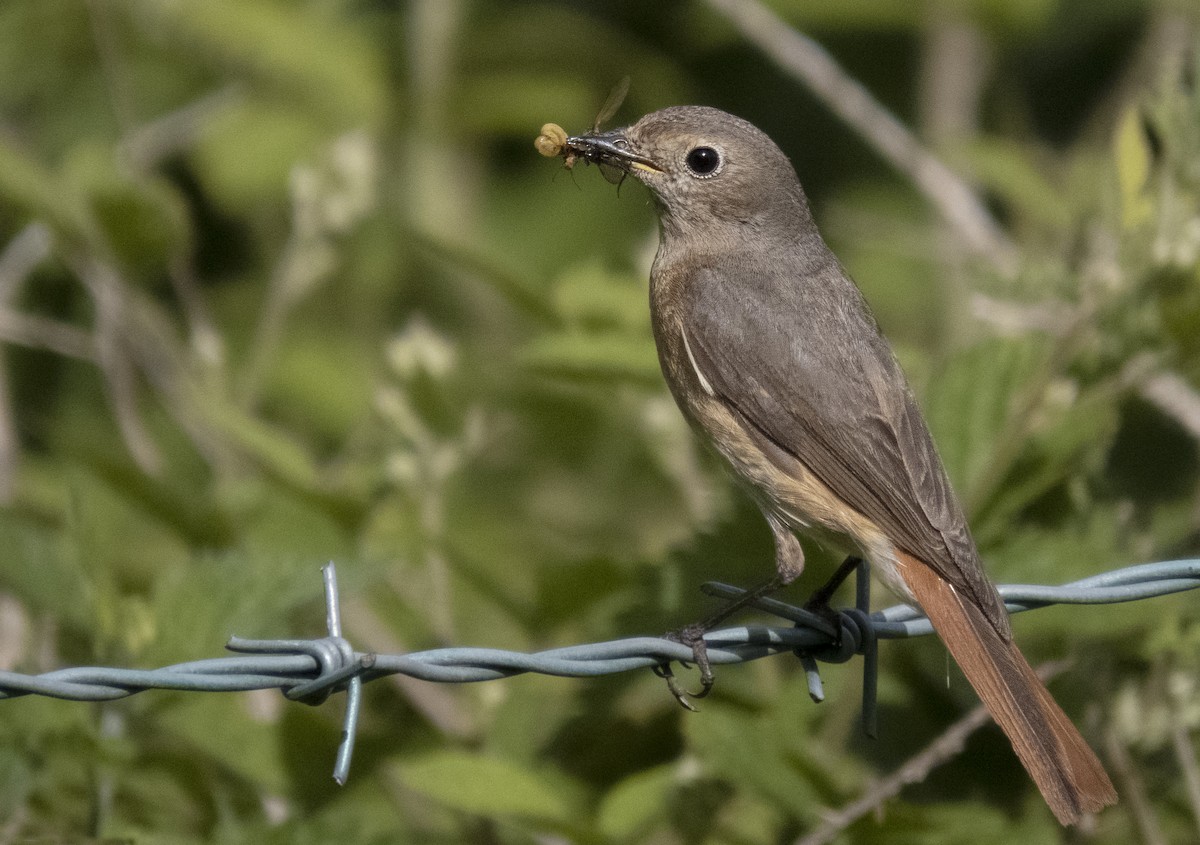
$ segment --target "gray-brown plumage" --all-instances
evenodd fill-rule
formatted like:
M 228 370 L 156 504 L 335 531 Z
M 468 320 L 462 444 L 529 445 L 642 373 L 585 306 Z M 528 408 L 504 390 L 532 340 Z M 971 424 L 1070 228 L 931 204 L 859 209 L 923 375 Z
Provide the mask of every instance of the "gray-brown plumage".
M 651 275 L 651 318 L 664 375 L 684 415 L 715 446 L 756 497 L 776 538 L 776 569 L 784 581 L 793 579 L 803 567 L 803 553 L 793 530 L 846 550 L 860 550 L 891 589 L 924 608 L 967 677 L 1006 734 L 1059 820 L 1066 824 L 1117 800 L 1114 789 L 1098 760 L 1015 647 L 1004 603 L 984 572 L 965 519 L 904 376 L 859 291 L 820 237 L 790 161 L 766 135 L 742 119 L 708 107 L 675 107 L 650 114 L 626 129 L 569 138 L 567 148 L 591 161 L 622 167 L 650 188 L 658 206 L 662 237 Z

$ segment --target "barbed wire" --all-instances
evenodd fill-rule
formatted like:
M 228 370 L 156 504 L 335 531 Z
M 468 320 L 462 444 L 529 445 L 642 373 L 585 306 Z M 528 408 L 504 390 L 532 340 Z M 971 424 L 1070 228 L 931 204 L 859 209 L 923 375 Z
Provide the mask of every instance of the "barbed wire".
M 364 683 L 396 673 L 441 684 L 495 680 L 529 672 L 566 677 L 592 677 L 692 661 L 692 647 L 661 637 L 637 637 L 557 648 L 530 654 L 491 648 L 453 647 L 406 654 L 358 653 L 342 635 L 335 566 L 331 563 L 322 568 L 329 636 L 316 639 L 254 640 L 232 637 L 226 647 L 238 655 L 182 663 L 150 670 L 103 667 L 74 667 L 33 675 L 0 671 L 0 700 L 35 695 L 77 701 L 111 701 L 151 689 L 216 692 L 280 689 L 287 698 L 315 705 L 339 690 L 348 693 L 342 738 L 335 763 L 334 778 L 341 785 L 348 777 Z M 810 696 L 817 702 L 824 698 L 816 663 L 842 663 L 858 655 L 864 656 L 863 727 L 874 736 L 877 641 L 927 635 L 934 631 L 927 618 L 912 606 L 900 605 L 870 613 L 869 576 L 865 564 L 859 564 L 855 608 L 816 611 L 764 597 L 749 604 L 792 623 L 792 627 L 746 626 L 725 628 L 704 634 L 712 665 L 740 663 L 790 651 L 799 657 L 808 677 Z M 1110 604 L 1163 596 L 1200 587 L 1200 558 L 1130 566 L 1059 586 L 1008 584 L 999 588 L 1011 614 L 1058 604 Z M 734 599 L 745 591 L 710 582 L 701 588 L 710 595 Z

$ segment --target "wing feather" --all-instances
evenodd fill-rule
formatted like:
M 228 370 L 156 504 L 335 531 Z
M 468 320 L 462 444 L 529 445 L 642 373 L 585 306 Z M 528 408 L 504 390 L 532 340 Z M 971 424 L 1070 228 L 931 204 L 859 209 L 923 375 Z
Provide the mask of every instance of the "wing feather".
M 1009 634 L 1009 623 L 1000 598 L 984 574 L 965 519 L 922 416 L 901 371 L 859 291 L 834 260 L 816 272 L 790 274 L 777 264 L 763 267 L 752 261 L 734 261 L 696 271 L 684 286 L 687 293 L 681 313 L 685 343 L 697 369 L 713 393 L 736 410 L 739 417 L 809 469 L 848 504 L 879 525 L 900 548 L 923 561 L 971 599 L 1001 633 Z

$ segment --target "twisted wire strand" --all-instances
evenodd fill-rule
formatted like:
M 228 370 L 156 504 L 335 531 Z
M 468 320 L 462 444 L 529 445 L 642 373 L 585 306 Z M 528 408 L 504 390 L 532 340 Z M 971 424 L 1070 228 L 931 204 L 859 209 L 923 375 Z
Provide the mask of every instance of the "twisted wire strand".
M 359 653 L 342 637 L 335 570 L 332 562 L 323 568 L 329 636 L 315 639 L 249 640 L 233 637 L 226 646 L 237 655 L 192 661 L 150 670 L 109 667 L 74 667 L 33 675 L 0 670 L 0 700 L 33 695 L 80 701 L 109 701 L 154 688 L 215 693 L 278 688 L 289 698 L 317 705 L 342 688 L 348 692 L 343 737 L 333 774 L 343 784 L 348 774 L 363 683 L 396 673 L 432 682 L 455 683 L 489 681 L 529 672 L 566 677 L 592 677 L 689 661 L 694 656 L 691 647 L 659 637 L 635 637 L 526 653 L 490 648 L 451 647 L 406 654 Z M 930 623 L 917 609 L 903 604 L 870 614 L 865 567 L 860 567 L 856 607 L 837 611 L 837 620 L 769 598 L 758 599 L 751 605 L 792 623 L 792 627 L 756 625 L 725 628 L 704 634 L 710 660 L 713 665 L 741 663 L 785 652 L 797 653 L 803 663 L 814 700 L 822 700 L 817 661 L 841 663 L 860 653 L 865 656 L 864 721 L 868 733 L 874 733 L 875 640 L 915 637 L 933 633 Z M 1058 604 L 1108 604 L 1159 597 L 1200 587 L 1200 558 L 1128 566 L 1059 586 L 1017 584 L 999 587 L 1011 614 Z M 706 593 L 733 598 L 742 591 L 722 584 L 705 584 Z

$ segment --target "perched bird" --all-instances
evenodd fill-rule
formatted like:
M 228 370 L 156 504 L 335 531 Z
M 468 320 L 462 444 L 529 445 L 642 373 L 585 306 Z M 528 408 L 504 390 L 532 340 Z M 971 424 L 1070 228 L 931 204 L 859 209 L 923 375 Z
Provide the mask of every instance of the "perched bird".
M 909 386 L 862 295 L 820 236 L 794 168 L 777 145 L 749 122 L 710 107 L 674 107 L 651 113 L 627 128 L 568 137 L 563 150 L 591 162 L 620 168 L 649 187 L 660 215 L 661 240 L 651 273 L 651 318 L 662 370 L 676 402 L 696 430 L 708 439 L 752 492 L 775 536 L 777 581 L 787 583 L 802 571 L 805 556 L 794 531 L 865 558 L 890 589 L 922 609 L 1015 750 L 1059 821 L 1067 825 L 1116 801 L 1116 792 L 1098 759 L 1016 647 L 1003 600 L 985 573 L 965 518 Z

